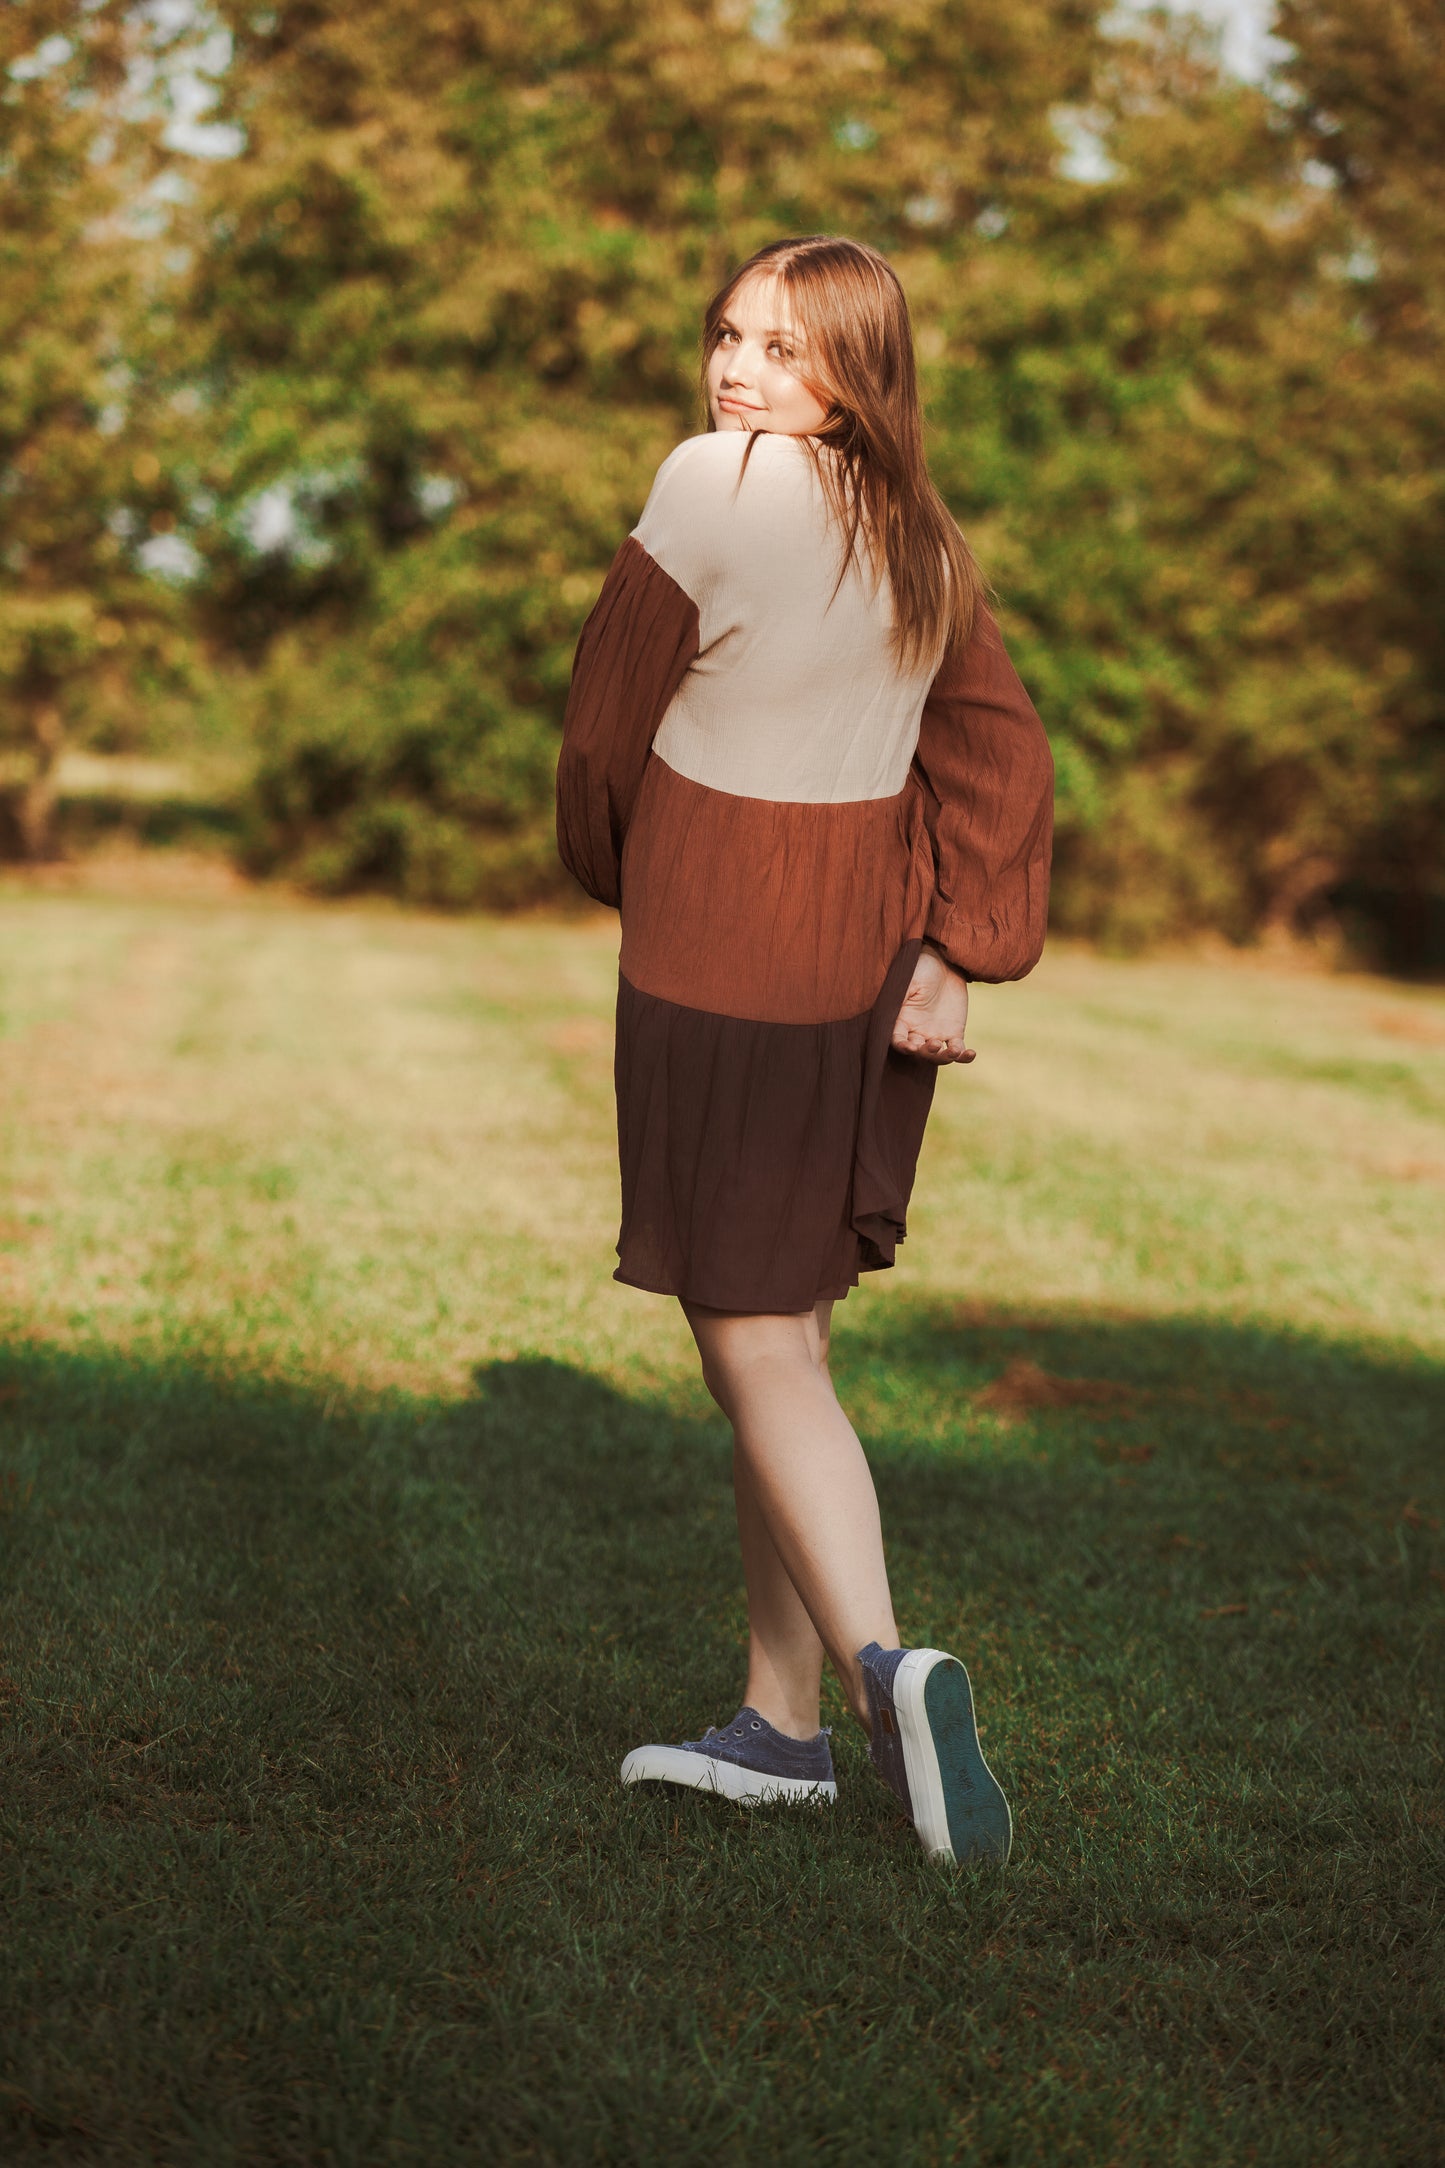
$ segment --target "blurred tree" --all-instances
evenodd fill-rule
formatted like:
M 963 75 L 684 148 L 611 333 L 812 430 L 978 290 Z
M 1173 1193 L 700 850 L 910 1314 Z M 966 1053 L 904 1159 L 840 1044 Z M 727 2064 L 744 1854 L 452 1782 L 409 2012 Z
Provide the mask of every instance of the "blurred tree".
M 1102 31 L 1094 0 L 909 0 L 908 6 L 687 0 L 422 1 L 402 12 L 374 0 L 218 0 L 235 47 L 223 94 L 245 149 L 197 177 L 177 360 L 197 398 L 189 463 L 167 456 L 183 533 L 206 564 L 194 606 L 261 744 L 252 851 L 324 888 L 382 884 L 423 901 L 516 900 L 554 887 L 549 782 L 575 632 L 659 457 L 700 418 L 691 389 L 701 303 L 732 262 L 783 231 L 849 230 L 889 251 L 914 301 L 940 482 L 977 543 L 1060 756 L 1059 923 L 1123 942 L 1209 925 L 1236 936 L 1314 921 L 1351 885 L 1406 865 L 1417 889 L 1435 877 L 1445 796 L 1441 754 L 1439 43 L 1423 0 L 1284 8 L 1293 55 L 1264 89 L 1231 80 L 1198 29 L 1161 15 Z
M 1018 656 L 1054 734 L 1062 771 L 1057 921 L 1087 933 L 1131 941 L 1208 925 L 1241 937 L 1263 926 L 1308 923 L 1349 864 L 1364 810 L 1380 803 L 1390 751 L 1376 684 L 1337 639 L 1342 614 L 1372 606 L 1372 556 L 1347 508 L 1368 443 L 1347 379 L 1363 359 L 1353 288 L 1334 267 L 1349 240 L 1333 196 L 1301 177 L 1299 144 L 1272 96 L 1224 77 L 1196 29 L 1162 18 L 1117 46 L 1095 82 L 1093 182 L 1068 196 L 1020 201 L 1003 246 L 958 265 L 965 300 L 948 321 L 945 361 L 934 371 L 945 478 L 1015 612 Z
M 1346 242 L 1337 274 L 1351 287 L 1356 343 L 1340 385 L 1357 449 L 1340 518 L 1356 553 L 1374 572 L 1364 604 L 1341 614 L 1332 629 L 1333 650 L 1372 690 L 1362 721 L 1383 749 L 1382 789 L 1360 812 L 1348 868 L 1354 889 L 1392 906 L 1394 953 L 1403 961 L 1445 954 L 1445 26 L 1436 0 L 1284 0 L 1277 27 L 1292 49 L 1282 71 L 1293 131 L 1322 179 L 1333 180 Z
M 133 219 L 149 177 L 153 129 L 127 93 L 144 36 L 123 5 L 101 0 L 82 10 L 61 0 L 14 0 L 0 12 L 0 760 L 7 760 L 1 806 L 12 846 L 35 858 L 51 852 L 55 766 L 68 736 L 123 731 L 146 679 L 177 662 L 179 637 L 165 590 L 146 577 L 132 544 L 174 519 L 143 381 L 144 240 Z
M 693 383 L 701 305 L 738 256 L 777 232 L 844 227 L 922 262 L 945 229 L 968 228 L 1010 187 L 1048 187 L 1058 151 L 1049 109 L 1087 94 L 1098 43 L 1092 7 L 1073 0 L 1025 0 L 1006 14 L 981 4 L 767 8 L 616 0 L 516 10 L 485 0 L 427 0 L 412 9 L 285 0 L 263 13 L 226 6 L 236 45 L 226 105 L 247 136 L 243 157 L 212 175 L 197 208 L 192 314 L 197 369 L 220 427 L 197 470 L 192 538 L 211 568 L 203 602 L 212 636 L 261 669 L 250 695 L 263 744 L 256 854 L 328 887 L 378 881 L 436 901 L 516 895 L 556 884 L 549 801 L 558 722 L 576 630 L 659 459 L 698 419 Z

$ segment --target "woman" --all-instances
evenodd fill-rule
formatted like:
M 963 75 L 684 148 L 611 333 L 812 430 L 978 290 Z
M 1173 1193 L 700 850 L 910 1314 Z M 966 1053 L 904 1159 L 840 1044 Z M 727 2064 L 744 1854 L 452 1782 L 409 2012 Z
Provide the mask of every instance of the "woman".
M 898 1646 L 873 1481 L 827 1371 L 830 1311 L 862 1274 L 894 1263 L 938 1066 L 974 1058 L 965 1045 L 969 980 L 1021 977 L 1041 953 L 1047 905 L 1052 769 L 1044 734 L 984 605 L 978 569 L 926 473 L 909 313 L 886 260 L 857 242 L 825 236 L 773 243 L 744 264 L 709 306 L 703 337 L 709 432 L 682 442 L 660 467 L 639 524 L 622 544 L 579 641 L 556 785 L 560 855 L 590 895 L 622 909 L 616 1071 L 623 1210 L 615 1278 L 679 1300 L 698 1345 L 705 1381 L 735 1434 L 734 1481 L 751 1632 L 745 1703 L 731 1724 L 679 1745 L 634 1749 L 621 1775 L 712 1788 L 739 1802 L 835 1797 L 832 1757 L 818 1718 L 825 1656 L 930 1854 L 1006 1859 L 1010 1810 L 980 1751 L 966 1670 L 945 1651 Z

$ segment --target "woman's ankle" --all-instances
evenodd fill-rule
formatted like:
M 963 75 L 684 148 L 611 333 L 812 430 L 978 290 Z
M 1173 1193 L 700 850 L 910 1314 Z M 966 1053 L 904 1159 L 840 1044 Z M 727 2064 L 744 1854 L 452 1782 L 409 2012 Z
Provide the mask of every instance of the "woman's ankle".
M 755 1690 L 750 1686 L 746 1693 L 746 1704 L 756 1710 L 776 1731 L 788 1738 L 805 1741 L 815 1738 L 821 1729 L 821 1710 L 817 1702 L 809 1705 L 790 1704 L 780 1696 L 764 1687 Z

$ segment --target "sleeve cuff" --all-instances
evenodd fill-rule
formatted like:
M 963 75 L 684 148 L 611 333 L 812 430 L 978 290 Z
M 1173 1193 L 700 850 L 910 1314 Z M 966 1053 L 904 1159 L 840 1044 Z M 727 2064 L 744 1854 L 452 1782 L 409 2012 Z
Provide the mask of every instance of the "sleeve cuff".
M 947 966 L 968 983 L 973 983 L 971 975 L 954 962 L 942 940 L 934 934 L 926 932 L 922 937 L 923 945 L 933 949 L 938 953 Z

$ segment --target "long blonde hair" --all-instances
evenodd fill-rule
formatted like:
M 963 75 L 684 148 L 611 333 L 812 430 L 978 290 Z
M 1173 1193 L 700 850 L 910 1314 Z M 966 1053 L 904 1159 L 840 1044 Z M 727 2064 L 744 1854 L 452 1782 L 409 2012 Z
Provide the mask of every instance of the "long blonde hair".
M 739 267 L 710 301 L 704 320 L 702 375 L 706 399 L 708 366 L 734 298 L 743 283 L 756 276 L 777 278 L 808 348 L 803 380 L 829 412 L 823 428 L 803 440 L 814 458 L 833 515 L 845 538 L 840 584 L 862 538 L 877 575 L 887 574 L 893 599 L 895 652 L 902 666 L 911 669 L 967 643 L 985 586 L 971 550 L 927 473 L 911 324 L 902 287 L 887 260 L 865 244 L 840 236 L 814 235 L 769 243 Z M 836 452 L 836 460 L 819 459 L 820 444 Z M 744 451 L 744 472 L 753 447 Z

